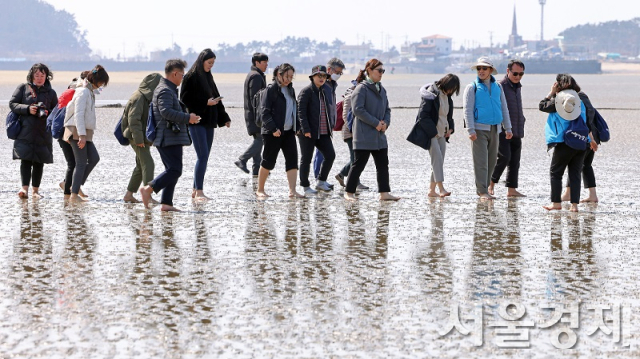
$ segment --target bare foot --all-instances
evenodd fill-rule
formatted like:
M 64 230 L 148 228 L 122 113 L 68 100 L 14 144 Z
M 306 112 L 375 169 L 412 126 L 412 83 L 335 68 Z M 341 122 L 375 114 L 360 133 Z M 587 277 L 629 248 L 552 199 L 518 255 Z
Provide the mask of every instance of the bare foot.
M 518 191 L 514 188 L 509 188 L 508 192 L 507 197 L 525 197 L 527 196 L 523 194 Z
M 153 189 L 151 186 L 147 185 L 147 186 L 140 188 L 139 192 L 141 196 L 143 204 L 144 204 L 145 208 L 149 209 L 149 204 L 151 200 L 151 195 L 153 191 Z
M 391 193 L 385 192 L 387 193 L 381 193 L 379 199 L 385 201 L 396 201 L 401 199 L 401 197 L 397 197 L 390 194 Z
M 196 190 L 195 193 L 195 197 L 192 193 L 192 199 L 193 197 L 196 201 L 200 201 L 202 202 L 210 200 L 210 198 L 204 194 L 202 190 Z
M 573 203 L 572 203 L 570 208 L 570 212 L 578 212 L 578 205 Z
M 480 199 L 483 200 L 493 200 L 496 198 L 491 195 L 487 193 L 483 193 L 485 194 L 479 194 Z
M 292 191 L 294 192 L 289 192 L 289 198 L 303 198 L 306 196 L 303 194 L 301 194 L 296 191 Z
M 82 191 L 82 189 L 79 189 L 78 194 L 79 196 L 84 198 L 88 198 L 89 196 Z
M 430 191 L 427 195 L 429 197 L 440 197 L 440 195 L 434 191 Z
M 261 198 L 265 198 L 270 196 L 263 191 L 256 191 L 256 193 L 257 197 Z
M 22 199 L 27 199 L 28 197 L 27 190 L 23 189 L 21 189 L 18 193 L 18 197 Z
M 162 204 L 161 209 L 161 211 L 166 212 L 180 212 L 182 211 L 172 206 L 166 204 Z
M 69 197 L 69 201 L 72 202 L 77 203 L 81 203 L 85 201 L 84 199 L 79 196 L 79 195 L 75 193 L 71 193 L 71 194 Z
M 488 187 L 488 194 L 492 196 L 494 195 L 494 188 L 495 184 L 494 182 L 490 182 L 490 185 Z
M 443 190 L 441 191 L 439 196 L 445 198 L 443 197 L 447 197 L 451 195 L 451 192 L 445 191 L 447 190 Z
M 355 193 L 351 193 L 345 192 L 344 194 L 344 198 L 349 201 L 356 202 L 354 201 L 358 201 L 357 196 L 356 198 Z
M 196 196 L 196 191 L 194 188 L 191 195 L 192 198 L 195 198 Z
M 589 197 L 580 201 L 580 203 L 598 203 L 599 201 L 597 197 Z
M 39 193 L 40 192 L 35 191 L 33 192 L 32 193 L 32 198 L 35 199 L 40 199 L 44 197 L 44 196 Z
M 63 181 L 59 183 L 60 190 L 61 188 L 64 192 L 65 181 L 63 179 Z
M 543 207 L 543 208 L 549 211 L 557 210 L 561 210 L 562 208 L 563 207 L 559 204 L 550 204 L 552 205 L 544 206 Z

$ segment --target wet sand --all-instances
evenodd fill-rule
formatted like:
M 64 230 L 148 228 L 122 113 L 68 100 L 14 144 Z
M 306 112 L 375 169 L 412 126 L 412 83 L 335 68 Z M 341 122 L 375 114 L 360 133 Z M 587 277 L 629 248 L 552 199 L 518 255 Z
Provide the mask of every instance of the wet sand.
M 361 194 L 358 204 L 345 203 L 341 190 L 301 200 L 288 200 L 282 156 L 267 183 L 268 201 L 255 200 L 255 182 L 232 164 L 249 143 L 240 109 L 231 109 L 232 129 L 217 129 L 204 190 L 215 199 L 201 205 L 190 200 L 195 154 L 192 147 L 185 148 L 184 172 L 176 188 L 175 205 L 186 212 L 166 214 L 121 202 L 134 161 L 133 150 L 119 145 L 110 134 L 122 109 L 99 109 L 96 145 L 102 159 L 84 187 L 92 201 L 78 206 L 66 206 L 57 184 L 63 177 L 64 165 L 59 147 L 54 143 L 54 164 L 45 166 L 42 190 L 46 199 L 18 200 L 19 162 L 11 160 L 11 140 L 0 138 L 0 209 L 0 336 L 0 357 L 95 358 L 306 358 L 525 357 L 529 358 L 592 357 L 634 358 L 639 354 L 640 261 L 638 181 L 640 177 L 637 121 L 640 109 L 603 110 L 614 136 L 594 157 L 600 204 L 580 205 L 580 213 L 543 211 L 549 199 L 549 156 L 543 138 L 544 115 L 528 100 L 527 128 L 522 157 L 520 188 L 529 197 L 508 201 L 503 182 L 497 186 L 495 203 L 478 202 L 474 190 L 470 145 L 464 133 L 459 109 L 454 114 L 458 129 L 446 151 L 445 186 L 454 194 L 446 199 L 428 199 L 429 155 L 405 140 L 415 117 L 416 109 L 394 109 L 388 134 L 392 192 L 404 198 L 398 203 L 380 203 L 376 198 L 374 165 L 370 162 L 361 180 L 374 188 Z M 530 349 L 500 349 L 495 328 L 488 326 L 498 319 L 499 304 L 508 302 L 525 306 L 527 319 L 536 323 L 529 331 Z M 539 325 L 548 314 L 540 303 L 571 305 L 581 300 L 577 345 L 571 350 L 558 350 L 549 342 L 555 329 L 568 327 L 566 322 L 545 330 Z M 458 302 L 462 318 L 482 304 L 484 317 L 482 346 L 474 346 L 476 330 L 466 337 L 455 330 L 444 338 L 438 333 L 447 326 L 451 305 Z M 591 304 L 622 304 L 622 340 L 630 349 L 600 332 L 588 336 L 598 321 Z M 637 80 L 634 88 L 620 89 L 620 97 L 590 91 L 591 100 L 604 107 L 622 104 L 632 108 L 638 104 L 620 100 L 630 92 L 637 94 Z M 546 94 L 548 78 L 531 79 L 527 98 L 536 99 Z M 338 135 L 334 140 L 337 156 L 334 168 L 340 168 L 348 158 L 347 148 Z M 156 151 L 152 149 L 158 174 L 163 167 Z M 7 106 L 0 106 L 0 118 L 5 118 Z M 473 322 L 462 321 L 471 330 Z

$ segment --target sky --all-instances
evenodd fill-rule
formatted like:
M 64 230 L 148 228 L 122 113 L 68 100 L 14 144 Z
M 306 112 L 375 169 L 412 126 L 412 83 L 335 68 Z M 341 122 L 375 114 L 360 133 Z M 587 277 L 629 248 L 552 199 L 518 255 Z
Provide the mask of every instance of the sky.
M 540 40 L 541 7 L 538 1 L 544 1 L 544 39 L 551 39 L 566 28 L 581 24 L 630 19 L 640 16 L 640 1 L 634 0 L 444 0 L 440 1 L 418 0 L 367 1 L 355 0 L 330 1 L 284 0 L 269 1 L 247 0 L 153 0 L 42 0 L 74 14 L 81 29 L 87 31 L 87 39 L 94 52 L 107 57 L 145 55 L 150 51 L 168 48 L 174 41 L 185 50 L 191 46 L 196 52 L 208 47 L 215 49 L 221 43 L 233 44 L 255 40 L 276 42 L 287 36 L 308 37 L 315 40 L 330 42 L 337 38 L 349 44 L 371 41 L 375 47 L 387 49 L 394 45 L 398 48 L 406 41 L 417 42 L 423 37 L 439 34 L 451 37 L 454 49 L 502 43 L 506 43 L 511 32 L 514 5 L 516 10 L 518 33 L 526 40 Z

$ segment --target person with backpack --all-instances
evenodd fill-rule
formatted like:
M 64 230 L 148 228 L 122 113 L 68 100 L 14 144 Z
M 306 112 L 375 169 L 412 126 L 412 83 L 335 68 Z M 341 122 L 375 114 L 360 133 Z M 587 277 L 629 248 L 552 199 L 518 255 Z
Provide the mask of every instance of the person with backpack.
M 351 105 L 354 117 L 352 130 L 353 138 L 354 159 L 348 175 L 344 196 L 347 201 L 357 201 L 355 195 L 360 176 L 364 170 L 370 156 L 374 159 L 377 175 L 378 189 L 380 196 L 380 200 L 399 200 L 400 198 L 390 194 L 388 158 L 388 146 L 385 132 L 390 124 L 390 109 L 386 90 L 380 83 L 385 70 L 382 62 L 374 58 L 367 62 L 364 69 L 360 71 L 356 80 L 358 84 L 353 92 Z
M 244 115 L 248 134 L 253 137 L 253 142 L 234 164 L 245 173 L 250 173 L 257 178 L 260 167 L 263 142 L 260 125 L 256 123 L 256 109 L 254 106 L 254 98 L 259 91 L 267 87 L 266 77 L 265 73 L 268 66 L 268 57 L 265 53 L 255 52 L 252 57 L 252 65 L 250 71 L 247 75 L 244 85 Z M 249 159 L 253 160 L 252 168 L 251 173 L 246 166 Z
M 148 209 L 151 202 L 151 194 L 162 191 L 160 211 L 179 211 L 173 204 L 173 198 L 175 187 L 182 174 L 183 164 L 183 146 L 188 146 L 192 143 L 187 130 L 187 124 L 195 124 L 200 121 L 200 117 L 194 113 L 188 113 L 184 105 L 178 97 L 178 89 L 183 79 L 185 73 L 186 61 L 179 59 L 169 59 L 165 65 L 165 77 L 161 79 L 153 94 L 152 103 L 153 117 L 157 122 L 155 130 L 155 136 L 153 144 L 160 154 L 165 170 L 146 185 L 139 190 L 144 206 Z
M 584 141 L 589 142 L 588 136 L 589 132 L 586 116 L 586 109 L 578 94 L 575 90 L 579 88 L 571 76 L 567 74 L 558 74 L 550 92 L 539 104 L 539 110 L 549 114 L 547 120 L 545 128 L 545 135 L 548 149 L 554 148 L 553 155 L 550 166 L 551 204 L 542 207 L 547 210 L 561 210 L 562 176 L 568 167 L 570 186 L 570 198 L 571 204 L 570 211 L 577 212 L 580 199 L 580 174 L 587 148 L 579 148 L 573 139 L 581 135 L 573 136 L 569 130 L 570 127 L 574 128 L 585 127 L 581 137 L 585 137 Z
M 62 190 L 66 199 L 71 195 L 71 188 L 73 177 L 73 173 L 75 169 L 75 158 L 71 145 L 63 139 L 64 127 L 64 121 L 67 106 L 71 101 L 75 93 L 77 87 L 82 87 L 89 71 L 83 71 L 78 78 L 73 78 L 67 89 L 62 93 L 58 99 L 58 105 L 54 111 L 49 115 L 48 119 L 51 123 L 49 127 L 53 136 L 57 141 L 64 155 L 67 166 L 64 180 L 58 184 Z M 80 187 L 78 195 L 84 198 L 88 197 Z
M 424 141 L 424 148 L 428 148 L 429 153 L 431 160 L 431 165 L 430 190 L 427 197 L 446 197 L 451 195 L 451 192 L 446 191 L 443 184 L 444 178 L 444 160 L 447 144 L 450 137 L 454 132 L 453 107 L 452 94 L 458 95 L 460 90 L 460 82 L 458 77 L 453 74 L 447 74 L 436 82 L 425 85 L 420 89 L 421 103 L 416 121 L 424 128 L 429 129 L 424 133 L 429 133 L 430 139 L 427 135 Z M 439 190 L 439 193 L 436 192 L 436 186 Z
M 201 119 L 198 123 L 188 126 L 189 131 L 197 157 L 194 174 L 192 197 L 197 200 L 206 200 L 211 199 L 204 194 L 203 188 L 205 175 L 214 137 L 214 131 L 216 127 L 230 127 L 231 121 L 230 117 L 227 113 L 211 72 L 216 59 L 216 54 L 209 48 L 203 50 L 184 77 L 180 90 L 180 99 L 186 105 L 187 111 L 197 114 Z
M 132 195 L 138 191 L 142 183 L 145 187 L 154 177 L 155 164 L 150 149 L 153 142 L 146 138 L 145 133 L 147 125 L 150 104 L 153 98 L 153 93 L 163 77 L 157 73 L 153 73 L 146 76 L 140 84 L 138 89 L 133 93 L 125 106 L 121 127 L 124 137 L 128 139 L 129 143 L 135 154 L 135 161 L 136 165 L 131 176 L 123 199 L 125 203 L 138 203 L 139 201 Z M 150 203 L 158 203 L 152 197 Z
M 302 198 L 305 194 L 299 194 L 296 190 L 296 183 L 298 168 L 296 136 L 295 135 L 298 130 L 299 123 L 295 91 L 292 85 L 295 70 L 293 66 L 287 63 L 283 63 L 274 69 L 273 78 L 273 83 L 260 93 L 260 106 L 257 114 L 262 125 L 261 132 L 264 142 L 261 166 L 259 172 L 256 195 L 260 198 L 266 198 L 265 185 L 270 172 L 275 166 L 279 152 L 282 151 L 285 158 L 285 169 L 287 177 L 290 198 Z
M 70 143 L 76 163 L 73 175 L 70 199 L 72 201 L 79 201 L 83 199 L 79 194 L 80 188 L 86 181 L 88 177 L 99 161 L 100 159 L 98 152 L 93 142 L 94 131 L 97 127 L 97 123 L 95 109 L 95 96 L 101 92 L 102 88 L 108 85 L 109 80 L 109 76 L 105 69 L 100 65 L 96 65 L 86 77 L 87 83 L 82 87 L 77 88 L 71 102 L 68 106 L 64 121 L 65 129 L 63 136 L 64 140 Z
M 353 91 L 356 87 L 357 81 L 352 79 L 351 86 L 344 93 L 342 103 L 342 112 L 337 115 L 342 117 L 342 125 L 341 130 L 344 142 L 348 145 L 350 160 L 335 177 L 339 184 L 343 187 L 345 187 L 346 179 L 349 173 L 349 171 L 354 160 L 353 141 L 353 136 L 351 131 L 353 122 L 353 114 L 351 106 L 351 99 Z M 356 190 L 367 190 L 370 188 L 359 181 Z
M 299 141 L 301 154 L 300 165 L 300 183 L 306 194 L 316 194 L 317 190 L 326 191 L 331 190 L 326 181 L 335 158 L 335 153 L 332 140 L 332 130 L 335 124 L 328 112 L 331 112 L 330 102 L 323 88 L 328 75 L 326 66 L 318 65 L 312 68 L 312 73 L 309 77 L 311 83 L 300 91 L 298 98 L 298 114 L 301 130 L 299 136 Z M 309 175 L 314 148 L 324 156 L 315 188 L 310 188 Z
M 480 57 L 472 68 L 477 72 L 477 78 L 465 88 L 463 99 L 463 114 L 469 137 L 472 142 L 472 152 L 476 190 L 477 195 L 483 200 L 492 200 L 496 198 L 488 193 L 488 187 L 497 161 L 499 142 L 499 135 L 502 131 L 506 132 L 505 137 L 508 141 L 512 136 L 510 117 L 504 92 L 501 85 L 493 77 L 498 73 L 489 57 Z
M 596 182 L 595 175 L 592 164 L 595 154 L 601 142 L 600 136 L 596 128 L 596 111 L 587 95 L 580 88 L 575 79 L 567 80 L 573 83 L 572 87 L 578 94 L 586 109 L 586 118 L 588 126 L 590 130 L 589 136 L 590 140 L 590 144 L 587 148 L 583 163 L 582 172 L 582 177 L 584 188 L 588 189 L 589 193 L 588 197 L 580 201 L 581 203 L 590 202 L 598 202 L 598 198 L 596 190 Z M 561 197 L 562 201 L 571 201 L 571 186 L 569 178 L 567 178 L 565 189 Z
M 37 63 L 30 68 L 26 78 L 27 82 L 17 87 L 9 101 L 10 111 L 19 116 L 21 127 L 18 135 L 13 144 L 13 160 L 20 160 L 21 188 L 18 193 L 19 198 L 28 199 L 28 191 L 31 184 L 33 198 L 41 198 L 39 191 L 45 163 L 53 163 L 52 137 L 47 128 L 47 115 L 56 108 L 58 103 L 57 94 L 53 89 L 50 82 L 53 78 L 53 74 L 45 64 Z

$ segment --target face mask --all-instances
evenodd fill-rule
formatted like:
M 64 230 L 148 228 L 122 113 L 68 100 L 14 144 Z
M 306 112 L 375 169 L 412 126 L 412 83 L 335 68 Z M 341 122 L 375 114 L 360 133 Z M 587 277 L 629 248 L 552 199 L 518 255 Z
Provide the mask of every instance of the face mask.
M 100 95 L 102 91 L 104 88 L 105 87 L 100 87 L 96 89 L 95 88 L 94 93 L 96 95 Z
M 336 73 L 332 74 L 331 73 L 331 78 L 333 81 L 337 81 L 339 80 L 341 76 L 340 74 L 334 74 Z

